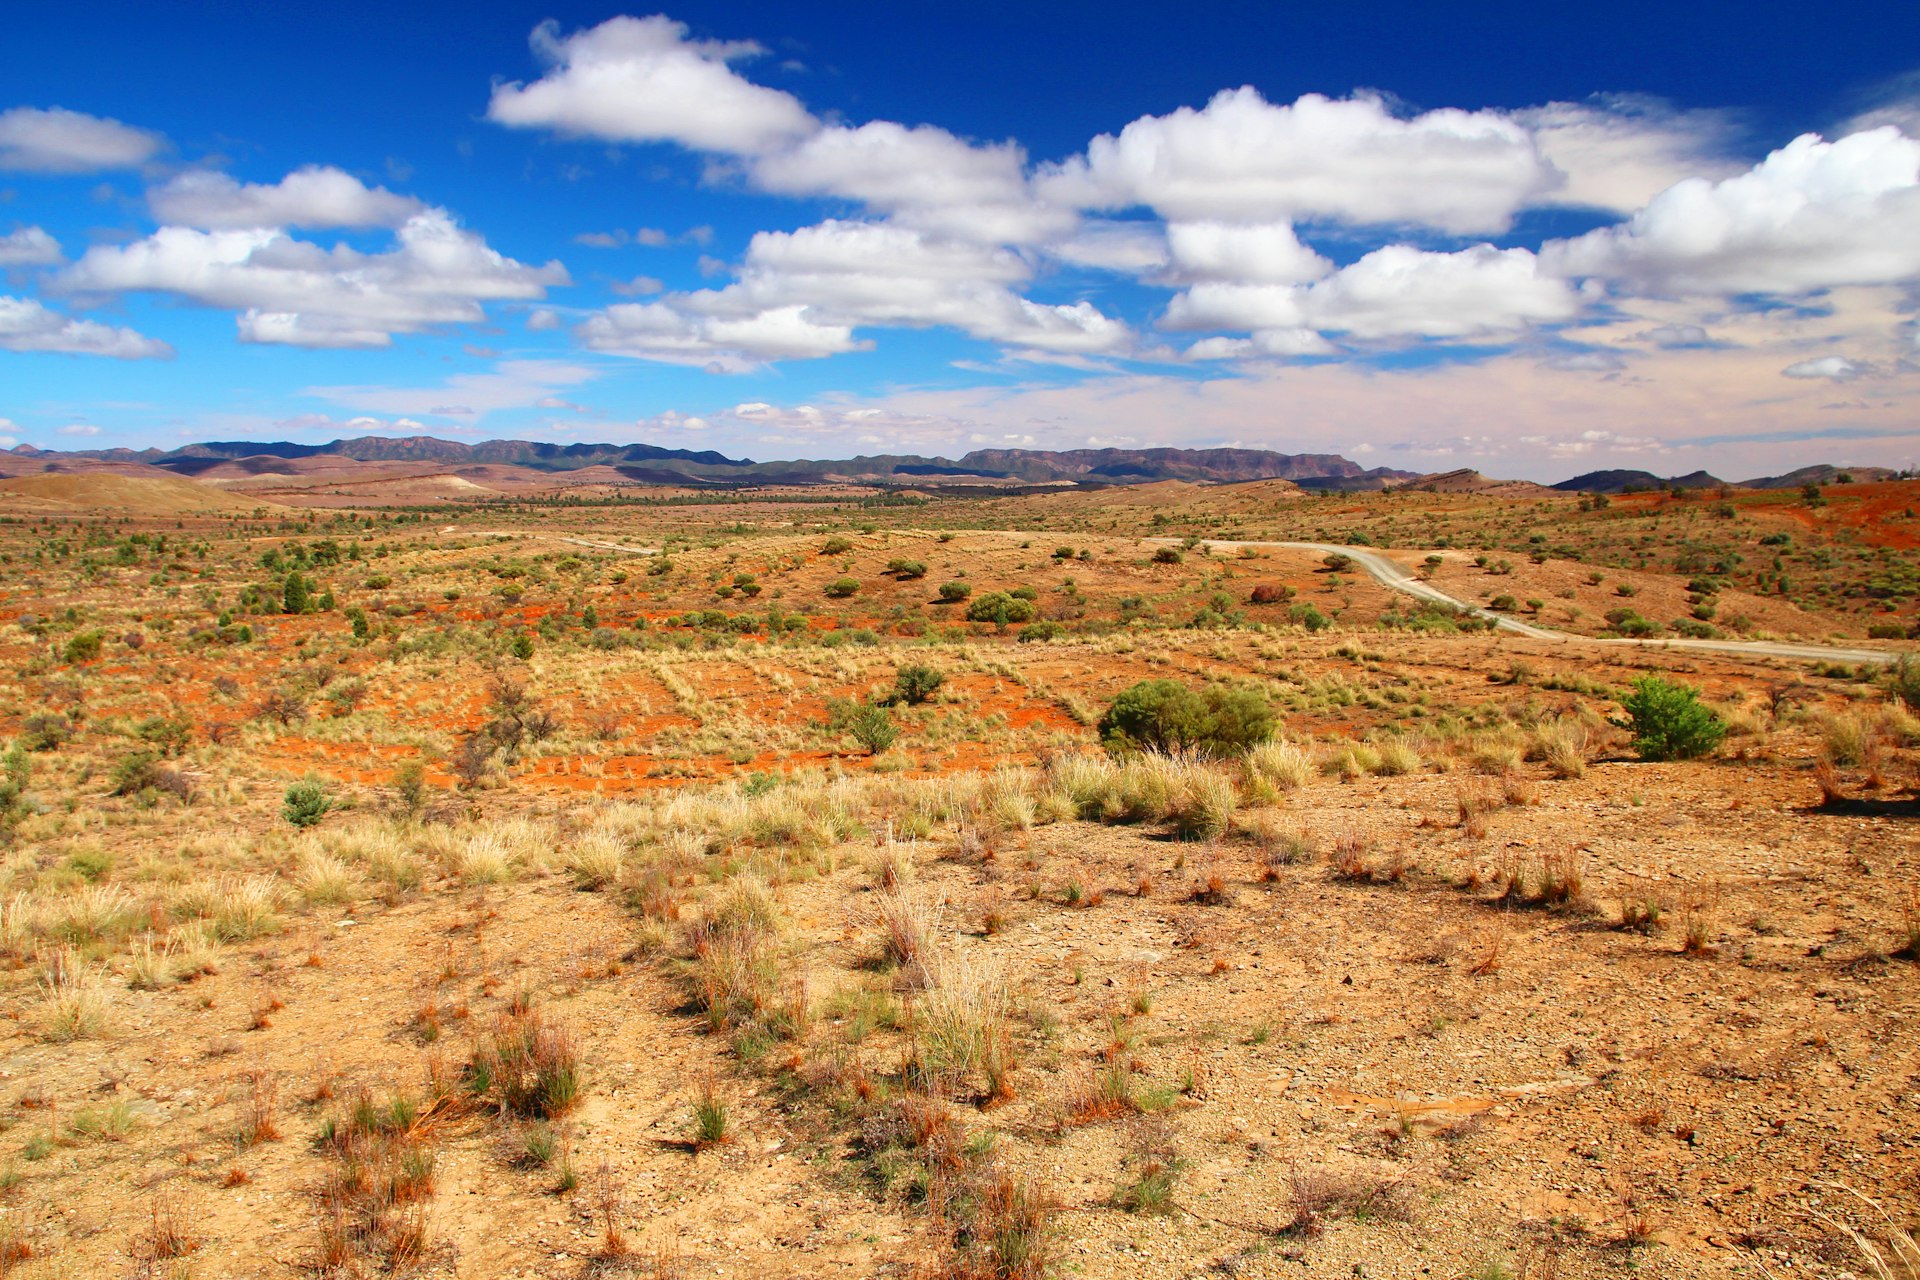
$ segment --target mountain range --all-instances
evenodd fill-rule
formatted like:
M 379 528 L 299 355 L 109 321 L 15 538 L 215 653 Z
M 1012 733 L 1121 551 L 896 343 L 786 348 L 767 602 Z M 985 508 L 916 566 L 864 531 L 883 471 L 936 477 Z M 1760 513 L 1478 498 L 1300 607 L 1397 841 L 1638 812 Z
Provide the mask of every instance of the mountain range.
M 473 444 L 424 436 L 398 438 L 367 436 L 319 444 L 245 441 L 198 442 L 176 449 L 51 451 L 24 444 L 6 452 L 0 470 L 14 474 L 99 468 L 157 469 L 190 479 L 213 473 L 230 477 L 306 471 L 329 464 L 413 464 L 448 468 L 509 467 L 556 477 L 593 468 L 595 480 L 642 485 L 713 487 L 855 483 L 887 485 L 1129 485 L 1174 480 L 1196 483 L 1236 483 L 1279 478 L 1313 491 L 1360 491 L 1392 487 L 1456 492 L 1517 483 L 1487 480 L 1474 472 L 1460 471 L 1427 475 L 1385 467 L 1368 468 L 1337 454 L 1291 454 L 1244 448 L 1105 448 L 1072 450 L 978 449 L 957 459 L 909 454 L 870 455 L 838 460 L 753 461 L 708 450 L 697 451 L 637 443 L 557 443 L 497 439 Z M 1587 472 L 1549 487 L 1557 491 L 1619 493 L 1639 490 L 1718 488 L 1728 484 L 1704 470 L 1670 478 L 1637 469 Z M 1877 467 L 1843 468 L 1825 464 L 1738 482 L 1740 488 L 1770 488 L 1891 479 L 1900 473 Z
M 449 466 L 506 465 L 555 474 L 607 466 L 632 482 L 674 485 L 808 484 L 858 481 L 899 484 L 962 482 L 1017 484 L 1130 484 L 1172 480 L 1215 483 L 1284 478 L 1311 487 L 1376 488 L 1414 478 L 1414 473 L 1385 468 L 1365 468 L 1337 454 L 1288 454 L 1250 449 L 1107 448 L 1060 451 L 983 448 L 956 460 L 910 454 L 865 456 L 839 460 L 757 461 L 720 454 L 639 444 L 588 443 L 560 444 L 519 440 L 497 440 L 471 444 L 417 435 L 405 438 L 363 437 L 313 445 L 284 442 L 200 442 L 171 451 L 114 449 L 53 452 L 19 445 L 12 454 L 44 463 L 40 469 L 59 469 L 65 460 L 157 467 L 189 478 L 217 469 L 262 473 L 292 462 L 326 459 L 373 463 L 435 463 Z

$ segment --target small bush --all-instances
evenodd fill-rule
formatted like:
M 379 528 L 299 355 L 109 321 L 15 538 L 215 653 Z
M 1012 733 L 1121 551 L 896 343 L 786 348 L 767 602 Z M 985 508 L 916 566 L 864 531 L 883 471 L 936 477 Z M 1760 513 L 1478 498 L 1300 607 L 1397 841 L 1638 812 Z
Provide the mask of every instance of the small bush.
M 898 730 L 887 707 L 871 703 L 857 703 L 829 699 L 828 728 L 850 735 L 873 756 L 885 751 L 897 739 Z
M 1171 547 L 1163 547 L 1156 550 L 1152 558 L 1155 564 L 1176 565 L 1183 563 L 1184 557 L 1180 551 Z
M 424 766 L 418 761 L 408 761 L 397 767 L 389 779 L 396 799 L 404 813 L 410 817 L 418 815 L 424 806 L 426 795 L 426 780 Z
M 160 767 L 160 757 L 154 751 L 138 751 L 125 756 L 115 765 L 112 776 L 113 786 L 110 794 L 121 796 L 131 796 L 157 786 Z
M 853 549 L 854 545 L 851 540 L 843 536 L 835 536 L 828 539 L 821 548 L 821 554 L 831 556 L 845 554 Z
M 949 581 L 941 585 L 938 589 L 938 595 L 941 602 L 946 603 L 956 603 L 968 599 L 973 591 L 970 584 L 959 581 Z
M 992 591 L 971 602 L 967 609 L 966 616 L 969 621 L 995 623 L 1001 626 L 1030 621 L 1035 615 L 1035 606 L 1031 601 L 1002 591 Z
M 67 641 L 63 652 L 64 660 L 69 664 L 78 664 L 93 661 L 101 655 L 104 639 L 102 633 L 96 630 L 77 632 Z
M 1332 620 L 1311 603 L 1291 605 L 1289 611 L 1289 622 L 1304 628 L 1308 631 L 1316 633 L 1332 626 Z
M 45 713 L 29 717 L 24 723 L 21 743 L 28 751 L 43 752 L 56 750 L 73 736 L 73 724 L 68 716 L 56 713 Z
M 317 825 L 331 809 L 334 803 L 324 783 L 317 778 L 309 777 L 293 784 L 287 788 L 283 798 L 282 814 L 286 821 L 300 829 Z
M 1264 583 L 1254 586 L 1250 596 L 1250 602 L 1254 604 L 1285 603 L 1295 595 L 1294 588 L 1283 584 Z
M 1902 654 L 1892 665 L 1889 672 L 1889 684 L 1892 692 L 1911 710 L 1920 710 L 1920 662 L 1913 654 Z
M 928 568 L 924 561 L 896 558 L 888 562 L 886 572 L 904 580 L 910 580 L 922 578 L 927 574 Z
M 856 594 L 860 586 L 857 580 L 847 577 L 842 577 L 828 584 L 825 589 L 825 594 L 832 598 L 847 598 Z
M 1196 690 L 1171 679 L 1141 681 L 1118 695 L 1098 724 L 1101 741 L 1111 755 L 1121 756 L 1154 751 L 1168 756 L 1213 758 L 1240 755 L 1272 737 L 1274 723 L 1272 710 L 1265 698 L 1251 688 L 1215 684 Z
M 910 664 L 901 667 L 897 670 L 894 691 L 896 699 L 910 705 L 922 705 L 944 684 L 944 675 L 936 669 L 924 664 Z
M 1618 724 L 1633 731 L 1633 749 L 1643 760 L 1664 761 L 1699 758 L 1715 751 L 1725 736 L 1726 726 L 1718 715 L 1698 700 L 1698 689 L 1650 673 L 1639 678 L 1620 701 L 1627 718 Z

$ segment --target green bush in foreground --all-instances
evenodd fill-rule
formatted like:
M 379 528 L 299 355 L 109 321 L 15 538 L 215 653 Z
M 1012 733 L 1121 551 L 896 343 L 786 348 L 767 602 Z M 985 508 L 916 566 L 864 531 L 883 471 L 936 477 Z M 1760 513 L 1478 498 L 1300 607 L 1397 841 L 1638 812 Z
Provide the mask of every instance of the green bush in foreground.
M 924 704 L 944 683 L 944 674 L 926 664 L 909 664 L 899 668 L 896 674 L 895 698 L 910 705 Z
M 1726 726 L 1713 710 L 1698 701 L 1698 689 L 1649 673 L 1636 680 L 1631 690 L 1622 697 L 1621 704 L 1627 718 L 1616 723 L 1633 731 L 1633 749 L 1642 760 L 1667 761 L 1705 757 L 1717 749 L 1726 734 Z
M 1140 681 L 1117 696 L 1097 726 L 1103 746 L 1115 757 L 1147 751 L 1185 758 L 1213 758 L 1241 754 L 1272 737 L 1274 725 L 1273 711 L 1265 698 L 1252 688 L 1215 684 L 1196 690 L 1171 679 Z
M 316 825 L 334 805 L 323 782 L 314 778 L 308 778 L 292 784 L 283 796 L 283 817 L 294 826 L 304 828 Z

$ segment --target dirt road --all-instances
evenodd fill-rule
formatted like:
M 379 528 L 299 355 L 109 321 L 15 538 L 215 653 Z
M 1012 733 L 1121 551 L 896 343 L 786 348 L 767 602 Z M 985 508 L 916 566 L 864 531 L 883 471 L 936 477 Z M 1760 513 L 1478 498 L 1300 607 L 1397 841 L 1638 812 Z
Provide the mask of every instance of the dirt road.
M 1310 542 L 1246 542 L 1209 539 L 1206 545 L 1230 551 L 1245 547 L 1298 550 L 1347 556 L 1357 567 L 1388 588 L 1422 600 L 1442 604 L 1495 623 L 1499 628 L 1531 638 L 1573 643 L 1677 649 L 1809 661 L 1888 664 L 1900 655 L 1880 650 L 1787 642 L 1677 639 L 1642 639 L 1585 637 L 1550 630 L 1454 598 L 1418 578 L 1400 564 L 1377 551 L 1362 547 Z M 1149 539 L 1173 545 L 1174 539 Z

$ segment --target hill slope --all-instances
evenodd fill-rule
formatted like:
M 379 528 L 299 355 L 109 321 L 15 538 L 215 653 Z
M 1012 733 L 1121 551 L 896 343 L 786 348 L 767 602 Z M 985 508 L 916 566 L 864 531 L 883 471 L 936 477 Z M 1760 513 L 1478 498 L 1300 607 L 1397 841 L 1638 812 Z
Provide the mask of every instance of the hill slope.
M 144 515 L 199 514 L 238 514 L 263 508 L 278 509 L 276 504 L 229 494 L 182 478 L 133 476 L 101 471 L 79 473 L 44 473 L 0 479 L 0 507 L 28 511 L 70 511 L 115 510 Z

